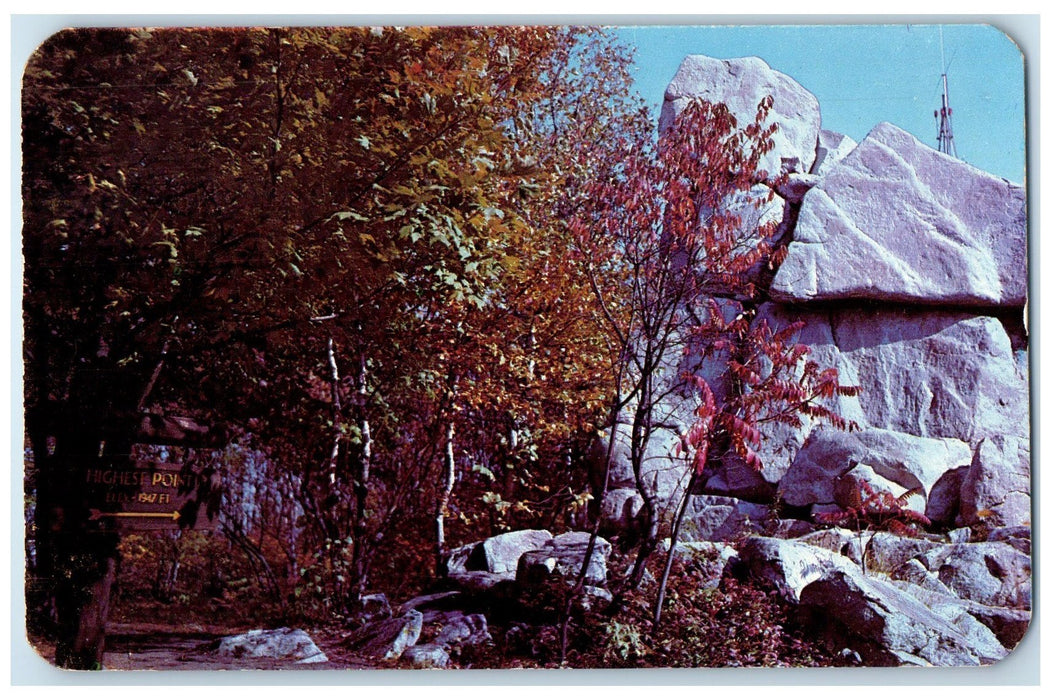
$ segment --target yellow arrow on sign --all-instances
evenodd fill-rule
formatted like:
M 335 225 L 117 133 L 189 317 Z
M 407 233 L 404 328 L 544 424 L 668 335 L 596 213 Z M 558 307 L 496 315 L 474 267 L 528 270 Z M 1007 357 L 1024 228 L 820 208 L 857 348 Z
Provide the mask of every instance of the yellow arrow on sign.
M 180 516 L 179 511 L 169 512 L 150 513 L 130 512 L 104 513 L 96 509 L 91 509 L 89 517 L 89 520 L 96 520 L 103 517 L 145 518 L 162 518 L 174 520 L 178 520 Z

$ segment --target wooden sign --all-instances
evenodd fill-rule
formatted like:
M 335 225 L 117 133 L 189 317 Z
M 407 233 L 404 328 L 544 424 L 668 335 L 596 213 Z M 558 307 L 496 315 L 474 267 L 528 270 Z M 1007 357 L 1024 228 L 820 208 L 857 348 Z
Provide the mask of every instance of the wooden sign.
M 86 470 L 84 480 L 89 509 L 89 522 L 103 530 L 168 530 L 187 529 L 210 530 L 216 528 L 219 502 L 219 477 L 214 471 L 196 471 L 189 466 L 152 462 L 126 469 L 110 468 L 91 468 Z

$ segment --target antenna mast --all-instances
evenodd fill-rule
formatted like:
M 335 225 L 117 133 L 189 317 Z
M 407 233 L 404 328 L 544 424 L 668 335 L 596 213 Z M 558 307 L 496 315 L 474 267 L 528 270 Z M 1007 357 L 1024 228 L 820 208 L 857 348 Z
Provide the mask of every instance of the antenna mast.
M 935 118 L 938 128 L 938 148 L 940 152 L 957 157 L 952 128 L 952 110 L 949 104 L 947 73 L 944 54 L 943 30 L 939 26 L 939 31 L 942 65 L 942 94 L 940 111 L 935 111 Z

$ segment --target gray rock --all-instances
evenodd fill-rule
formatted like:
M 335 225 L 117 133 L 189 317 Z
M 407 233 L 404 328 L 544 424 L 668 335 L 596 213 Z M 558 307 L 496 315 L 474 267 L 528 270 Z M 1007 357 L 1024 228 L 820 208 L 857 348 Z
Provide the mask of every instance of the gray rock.
M 821 548 L 842 556 L 859 565 L 861 564 L 862 553 L 867 547 L 872 538 L 872 532 L 857 532 L 844 527 L 833 527 L 825 529 L 819 529 L 796 538 L 799 543 Z
M 487 566 L 486 570 L 493 573 L 499 573 L 516 572 L 519 559 L 524 552 L 539 548 L 552 539 L 551 533 L 546 530 L 521 530 L 502 534 L 484 540 L 481 545 L 485 555 Z
M 934 613 L 928 604 L 884 581 L 863 574 L 858 566 L 843 556 L 800 542 L 757 537 L 746 540 L 739 549 L 740 569 L 774 585 L 786 600 L 799 605 L 809 613 L 816 628 L 822 629 L 827 643 L 856 650 L 866 665 L 911 665 L 970 666 L 992 663 L 1006 656 L 1007 652 L 991 632 L 960 605 Z
M 780 268 L 771 287 L 772 298 L 789 301 L 864 299 L 925 304 L 1023 306 L 1027 296 L 1026 200 L 1024 188 L 981 171 L 926 146 L 897 127 L 886 123 L 878 125 L 851 153 L 828 170 L 819 186 L 807 192 L 786 260 Z
M 964 474 L 960 488 L 959 525 L 984 525 L 997 527 L 1028 526 L 1032 520 L 1030 454 L 1030 447 L 1027 440 L 1009 435 L 998 435 L 985 438 L 977 447 L 970 467 Z
M 308 664 L 327 662 L 328 658 L 317 646 L 307 633 L 302 630 L 285 627 L 271 630 L 254 630 L 238 635 L 225 637 L 219 641 L 218 655 L 237 658 L 270 658 L 295 661 L 295 663 Z
M 736 191 L 726 197 L 719 208 L 719 212 L 736 218 L 737 224 L 732 231 L 726 231 L 724 235 L 731 240 L 737 255 L 753 254 L 762 242 L 772 247 L 779 243 L 789 229 L 785 220 L 786 202 L 792 196 L 801 197 L 807 187 L 806 182 L 810 175 L 794 174 L 776 192 L 764 184 L 753 185 L 750 189 Z M 738 296 L 749 296 L 751 291 L 748 286 L 757 287 L 770 280 L 770 255 L 762 255 L 749 269 L 736 271 L 733 275 L 720 276 L 708 271 L 705 290 L 716 295 Z M 705 208 L 700 215 L 706 220 L 716 213 Z
M 883 510 L 884 499 L 905 499 L 904 507 L 921 514 L 925 511 L 926 500 L 923 494 L 912 492 L 905 487 L 879 474 L 868 464 L 858 463 L 835 479 L 833 483 L 833 494 L 836 504 L 845 509 L 856 509 L 863 512 L 879 512 Z
M 498 579 L 503 578 L 514 578 L 518 561 L 522 553 L 542 546 L 552 539 L 552 534 L 546 530 L 522 530 L 500 534 L 479 542 L 467 544 L 452 550 L 446 560 L 446 568 L 450 578 L 462 577 L 471 572 L 480 572 L 498 575 Z
M 859 651 L 866 665 L 930 665 L 946 667 L 987 665 L 1002 659 L 1008 653 L 991 632 L 966 612 L 962 606 L 951 603 L 935 607 L 885 582 L 861 576 L 851 576 L 844 572 L 835 572 L 809 586 L 801 593 L 801 606 L 819 611 L 833 621 L 838 630 L 848 632 L 851 646 Z
M 961 620 L 961 610 L 989 630 L 1006 649 L 1013 649 L 1021 640 L 1028 629 L 1031 619 L 1031 611 L 1012 608 L 989 606 L 957 597 L 948 589 L 925 585 L 919 585 L 903 580 L 893 580 L 891 583 L 913 596 L 938 613 Z M 985 633 L 970 623 L 971 628 L 984 635 Z
M 806 193 L 820 182 L 820 178 L 815 174 L 791 173 L 786 178 L 784 182 L 779 184 L 775 187 L 777 194 L 787 202 L 795 204 L 802 202 Z
M 1005 542 L 1019 551 L 1027 555 L 1031 555 L 1031 545 L 1032 535 L 1030 526 L 1026 525 L 1024 526 L 1018 526 L 998 528 L 990 531 L 986 539 L 991 542 Z
M 924 438 L 909 434 L 875 428 L 849 433 L 822 426 L 813 432 L 795 458 L 779 484 L 785 502 L 797 506 L 836 502 L 845 507 L 855 506 L 850 496 L 860 493 L 854 477 L 842 477 L 860 464 L 867 465 L 871 473 L 868 478 L 872 485 L 883 484 L 895 497 L 907 490 L 919 490 L 914 509 L 922 513 L 926 505 L 926 497 L 945 473 L 969 463 L 971 454 L 968 445 L 960 440 L 941 438 Z M 840 498 L 836 498 L 837 481 L 840 489 Z M 859 471 L 855 477 L 864 476 Z
M 411 610 L 402 616 L 369 624 L 356 631 L 343 640 L 343 646 L 365 657 L 389 660 L 399 658 L 403 652 L 417 642 L 422 631 L 423 621 L 423 614 L 415 610 Z
M 763 537 L 753 537 L 744 541 L 738 548 L 740 562 L 750 575 L 773 584 L 783 598 L 792 603 L 799 604 L 799 594 L 810 584 L 826 577 L 832 572 L 856 570 L 860 576 L 860 569 L 848 558 L 824 548 L 814 546 L 798 540 L 785 540 Z
M 759 534 L 765 534 L 772 521 L 772 512 L 769 506 L 723 496 L 705 495 L 689 496 L 680 534 L 681 541 L 732 541 L 744 536 Z
M 917 437 L 959 439 L 975 447 L 984 437 L 1006 435 L 1028 440 L 1029 410 L 1028 380 L 1018 372 L 1005 328 L 997 319 L 955 312 L 909 312 L 871 308 L 845 308 L 831 312 L 801 311 L 767 303 L 757 315 L 779 328 L 799 319 L 807 324 L 798 341 L 811 347 L 811 358 L 821 366 L 837 369 L 842 383 L 862 386 L 862 394 L 833 401 L 829 407 L 863 427 L 873 427 Z M 780 481 L 814 426 L 805 420 L 801 429 L 779 428 L 760 452 L 764 465 L 764 478 L 773 483 Z M 922 483 L 933 486 L 927 477 L 916 475 Z
M 523 554 L 517 568 L 518 574 L 517 583 L 524 588 L 534 588 L 547 582 L 553 577 L 560 577 L 569 582 L 575 582 L 582 569 L 590 535 L 585 532 L 569 532 L 552 539 L 542 547 Z M 609 542 L 600 536 L 596 541 L 585 576 L 585 583 L 600 587 L 606 585 L 607 569 L 607 560 L 612 548 Z
M 503 585 L 513 584 L 516 577 L 516 572 L 491 573 L 484 571 L 463 571 L 459 572 L 449 572 L 448 577 L 449 581 L 466 593 L 473 594 L 480 594 L 489 592 Z
M 940 548 L 942 544 L 934 540 L 923 537 L 914 537 L 904 536 L 888 532 L 881 531 L 872 533 L 866 548 L 866 560 L 868 571 L 890 573 L 898 569 L 902 564 L 922 554 Z
M 820 177 L 825 175 L 833 166 L 845 157 L 857 146 L 857 142 L 848 136 L 827 130 L 822 129 L 819 134 L 816 158 L 810 172 Z
M 386 595 L 381 593 L 362 595 L 360 602 L 360 621 L 366 623 L 381 619 L 386 619 L 392 617 L 392 610 Z
M 699 576 L 700 586 L 713 588 L 717 586 L 722 578 L 727 563 L 737 556 L 737 550 L 731 545 L 721 542 L 704 541 L 686 542 L 679 541 L 675 549 L 675 556 L 688 565 Z M 670 539 L 662 541 L 661 551 L 666 552 L 670 545 Z
M 426 623 L 428 613 L 447 610 L 452 606 L 456 605 L 463 596 L 460 591 L 445 591 L 436 593 L 420 595 L 406 601 L 398 606 L 397 614 L 402 615 L 413 609 L 418 610 L 424 613 Z
M 1031 609 L 1032 601 L 1031 558 L 1005 542 L 979 542 L 975 543 L 945 545 L 917 556 L 916 560 L 959 597 L 986 605 L 1024 609 Z
M 411 646 L 404 651 L 401 657 L 404 662 L 409 666 L 416 669 L 436 669 L 447 668 L 451 662 L 450 654 L 442 645 L 432 643 Z
M 773 96 L 773 104 L 768 123 L 778 123 L 778 130 L 774 137 L 775 147 L 759 163 L 772 177 L 784 172 L 809 172 L 815 159 L 820 125 L 820 109 L 817 99 L 791 78 L 772 69 L 760 59 L 754 57 L 726 60 L 695 55 L 686 57 L 666 90 L 660 123 L 662 130 L 668 129 L 692 98 L 701 98 L 709 102 L 726 104 L 741 128 L 754 121 L 759 101 L 768 96 Z
M 619 488 L 607 492 L 601 506 L 601 525 L 603 532 L 617 534 L 630 532 L 636 530 L 639 526 L 639 515 L 643 506 L 643 500 L 641 495 L 637 490 L 630 488 Z
M 928 495 L 926 515 L 934 524 L 951 525 L 955 524 L 960 508 L 960 491 L 963 480 L 970 465 L 947 471 L 934 485 Z
M 641 463 L 641 477 L 646 488 L 655 496 L 657 508 L 661 511 L 657 517 L 666 517 L 678 503 L 688 478 L 688 466 L 685 459 L 680 457 L 681 438 L 677 429 L 659 427 L 654 430 Z M 617 428 L 611 461 L 608 487 L 612 490 L 623 489 L 641 490 L 631 463 L 630 430 L 623 421 Z M 608 437 L 599 437 L 592 449 L 591 460 L 594 465 L 601 464 L 607 449 Z M 662 410 L 672 411 L 672 407 L 664 406 Z
M 441 627 L 433 642 L 447 649 L 460 648 L 467 646 L 474 646 L 488 643 L 492 641 L 485 616 L 479 613 L 467 614 L 460 611 L 450 611 L 435 618 L 434 622 Z

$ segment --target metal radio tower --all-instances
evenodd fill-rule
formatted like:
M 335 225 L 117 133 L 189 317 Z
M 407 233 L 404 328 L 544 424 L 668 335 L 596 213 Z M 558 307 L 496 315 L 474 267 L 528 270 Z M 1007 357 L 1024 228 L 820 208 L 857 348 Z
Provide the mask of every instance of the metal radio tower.
M 941 28 L 939 28 L 941 48 L 942 66 L 943 70 L 941 75 L 942 83 L 942 94 L 940 111 L 935 111 L 935 117 L 938 128 L 938 151 L 957 157 L 952 128 L 952 110 L 949 103 L 947 73 L 944 56 L 944 45 Z

